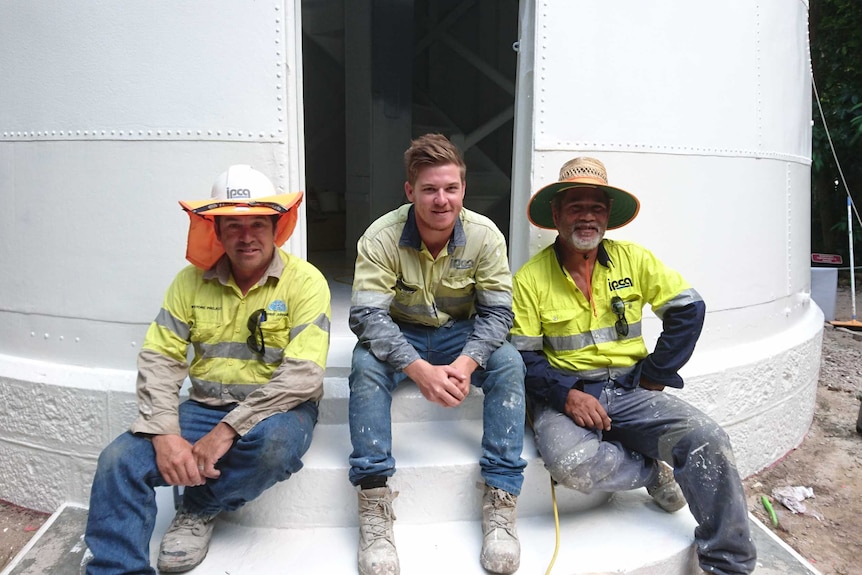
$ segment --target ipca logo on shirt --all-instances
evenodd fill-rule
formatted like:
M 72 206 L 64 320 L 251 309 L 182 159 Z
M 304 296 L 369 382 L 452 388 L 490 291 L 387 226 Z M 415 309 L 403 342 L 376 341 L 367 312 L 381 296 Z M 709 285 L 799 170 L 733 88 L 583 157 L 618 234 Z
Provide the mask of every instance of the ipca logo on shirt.
M 631 287 L 633 287 L 633 280 L 629 277 L 618 280 L 608 280 L 609 291 L 617 291 L 615 290 Z
M 273 300 L 269 305 L 267 309 L 271 312 L 286 312 L 287 308 L 286 303 L 282 300 Z

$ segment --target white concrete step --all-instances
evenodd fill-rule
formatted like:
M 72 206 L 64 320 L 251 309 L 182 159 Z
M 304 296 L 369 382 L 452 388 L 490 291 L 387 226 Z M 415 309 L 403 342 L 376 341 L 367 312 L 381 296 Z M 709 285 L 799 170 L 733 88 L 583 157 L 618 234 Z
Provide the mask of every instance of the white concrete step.
M 397 472 L 390 482 L 390 487 L 401 495 L 395 500 L 400 523 L 429 523 L 477 520 L 480 516 L 482 490 L 476 486 L 481 480 L 478 462 L 480 457 L 481 422 L 463 419 L 455 420 L 395 424 L 393 451 L 397 462 Z M 351 449 L 347 425 L 317 425 L 311 447 L 304 459 L 304 468 L 287 481 L 277 484 L 230 516 L 229 521 L 243 526 L 267 528 L 344 527 L 357 526 L 357 495 L 348 478 L 348 459 Z M 528 461 L 523 489 L 518 503 L 519 516 L 526 517 L 550 513 L 550 478 L 531 441 L 527 437 L 523 457 Z M 559 506 L 566 511 L 590 509 L 606 501 L 609 494 L 599 493 L 587 495 L 564 489 L 559 495 Z
M 614 494 L 608 503 L 588 511 L 560 511 L 560 545 L 551 575 L 592 575 L 618 573 L 634 575 L 688 575 L 696 572 L 692 544 L 695 523 L 687 509 L 669 515 L 655 506 L 644 490 Z M 227 518 L 218 519 L 208 557 L 192 573 L 196 575 L 264 575 L 282 573 L 309 575 L 357 574 L 356 560 L 358 533 L 357 527 L 316 527 L 281 529 L 240 525 Z M 485 574 L 478 561 L 481 544 L 480 521 L 438 521 L 431 523 L 410 522 L 402 517 L 410 514 L 404 506 L 403 494 L 393 503 L 396 515 L 395 536 L 403 575 L 416 575 L 449 573 L 453 575 Z M 518 529 L 522 550 L 520 574 L 535 575 L 545 573 L 554 555 L 556 537 L 552 501 L 548 496 L 544 515 L 518 518 Z M 159 542 L 172 517 L 170 489 L 158 489 L 160 511 L 151 544 L 152 561 L 155 566 Z M 557 489 L 557 496 L 566 499 L 562 489 Z

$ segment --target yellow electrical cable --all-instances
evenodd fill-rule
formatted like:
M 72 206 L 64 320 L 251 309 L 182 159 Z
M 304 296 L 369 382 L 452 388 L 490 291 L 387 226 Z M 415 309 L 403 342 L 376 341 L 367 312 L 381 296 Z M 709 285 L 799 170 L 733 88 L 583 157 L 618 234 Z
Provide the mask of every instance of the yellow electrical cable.
M 550 575 L 552 569 L 555 563 L 558 553 L 560 545 L 560 528 L 558 511 L 555 492 L 555 486 L 553 478 L 550 477 L 552 499 L 555 525 L 555 549 L 551 560 L 545 573 L 545 575 Z
M 545 573 L 545 575 L 550 575 L 552 569 L 558 555 L 560 544 L 560 527 L 558 509 L 556 500 L 555 483 L 554 479 L 549 475 L 549 479 L 551 488 L 553 515 L 554 513 L 555 531 L 555 546 L 553 555 Z M 528 410 L 526 414 L 527 422 L 532 429 L 533 426 L 532 415 Z

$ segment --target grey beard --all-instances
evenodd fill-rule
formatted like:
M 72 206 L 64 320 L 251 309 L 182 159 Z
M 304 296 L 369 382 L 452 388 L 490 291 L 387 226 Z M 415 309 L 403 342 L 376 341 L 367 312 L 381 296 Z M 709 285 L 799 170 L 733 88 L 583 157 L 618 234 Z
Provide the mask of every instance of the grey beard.
M 574 231 L 565 238 L 567 243 L 575 249 L 581 251 L 590 251 L 598 247 L 603 238 L 603 233 L 600 233 L 594 240 L 586 241 L 579 239 Z

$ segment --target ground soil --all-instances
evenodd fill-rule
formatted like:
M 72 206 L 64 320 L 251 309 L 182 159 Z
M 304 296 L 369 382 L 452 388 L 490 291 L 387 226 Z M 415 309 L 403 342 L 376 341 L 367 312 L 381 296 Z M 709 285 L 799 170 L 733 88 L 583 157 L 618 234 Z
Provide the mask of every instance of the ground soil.
M 862 454 L 862 436 L 856 428 L 861 403 L 856 394 L 862 390 L 862 331 L 836 328 L 829 324 L 824 327 L 821 366 L 814 420 L 803 443 L 767 469 L 745 480 L 749 510 L 824 575 L 862 575 Z M 794 513 L 773 496 L 773 490 L 788 487 L 807 487 L 813 491 L 813 497 L 804 499 L 805 513 Z M 835 321 L 848 321 L 853 317 L 849 286 L 841 285 L 838 290 L 835 313 Z M 766 495 L 777 516 L 778 526 L 774 525 L 760 498 Z M 862 290 L 857 277 L 856 288 L 857 318 L 862 310 Z
M 2 570 L 28 541 L 48 518 L 49 514 L 23 508 L 4 501 L 0 500 L 0 570 Z
M 856 423 L 860 408 L 857 390 L 862 391 L 862 332 L 833 327 L 827 323 L 824 329 L 821 366 L 814 420 L 803 443 L 769 468 L 744 480 L 750 511 L 824 575 L 862 575 L 862 446 L 862 434 L 856 432 Z M 47 514 L 22 508 L 3 501 L 0 493 L 0 571 L 4 568 L 47 519 Z M 773 491 L 789 487 L 804 487 L 813 490 L 813 497 L 805 499 L 806 512 L 795 514 L 772 495 Z M 851 320 L 850 288 L 846 285 L 839 285 L 834 319 Z M 776 515 L 777 526 L 773 525 L 771 518 L 761 500 L 762 496 L 767 497 Z M 857 281 L 857 311 L 862 311 L 862 289 Z

